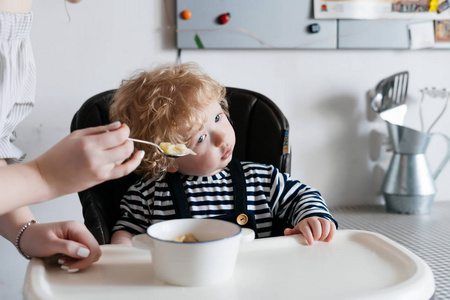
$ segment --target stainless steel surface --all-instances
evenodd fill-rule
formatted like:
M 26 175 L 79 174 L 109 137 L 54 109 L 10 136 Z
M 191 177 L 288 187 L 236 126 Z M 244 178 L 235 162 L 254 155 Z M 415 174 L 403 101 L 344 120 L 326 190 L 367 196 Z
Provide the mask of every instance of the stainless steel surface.
M 384 79 L 378 83 L 374 91 L 371 92 L 372 96 L 371 106 L 373 110 L 379 113 L 392 108 L 396 107 L 405 103 L 406 99 L 407 92 L 408 86 L 409 72 L 405 71 L 394 74 L 394 75 Z
M 450 158 L 450 139 L 443 135 L 447 139 L 448 145 L 447 150 L 447 154 L 442 161 L 436 171 L 432 173 L 428 164 L 425 154 L 430 140 L 433 135 L 431 134 L 386 122 L 392 147 L 394 152 L 382 186 L 382 191 L 386 201 L 386 205 L 389 211 L 401 213 L 414 214 L 427 213 L 430 209 L 433 202 L 436 191 L 434 181 L 437 177 Z
M 407 195 L 405 196 L 385 193 L 384 195 L 386 203 L 386 208 L 388 212 L 398 213 L 413 214 L 419 214 L 428 213 L 433 205 L 434 199 L 435 194 L 423 196 L 415 195 Z
M 390 139 L 391 144 L 393 148 L 394 152 L 400 153 L 411 154 L 421 154 L 425 152 L 427 148 L 431 136 L 425 132 L 419 131 L 406 127 L 393 124 L 389 122 L 386 122 Z
M 190 152 L 183 153 L 179 154 L 169 154 L 164 151 L 160 146 L 154 143 L 147 141 L 131 138 L 126 138 L 129 140 L 135 142 L 147 144 L 152 146 L 156 147 L 158 151 L 159 151 L 163 154 L 168 157 L 175 158 L 182 157 L 191 154 Z
M 450 201 L 446 202 L 435 202 L 429 214 L 411 215 L 388 213 L 382 205 L 342 207 L 329 209 L 339 224 L 339 229 L 353 229 L 366 230 L 382 234 L 406 247 L 424 260 L 431 268 L 435 277 L 436 289 L 434 299 L 450 299 L 450 241 L 448 232 L 450 228 Z

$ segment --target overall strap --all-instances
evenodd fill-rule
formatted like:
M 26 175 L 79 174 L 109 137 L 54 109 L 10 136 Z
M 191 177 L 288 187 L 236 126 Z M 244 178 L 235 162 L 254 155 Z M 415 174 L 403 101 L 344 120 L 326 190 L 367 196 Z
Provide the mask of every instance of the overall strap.
M 166 180 L 171 194 L 173 199 L 174 208 L 177 218 L 181 219 L 184 218 L 193 218 L 189 208 L 184 188 L 181 179 L 181 174 L 177 173 L 166 173 Z
M 247 212 L 247 198 L 245 178 L 241 163 L 237 159 L 233 159 L 228 165 L 232 178 L 234 202 L 234 212 L 245 213 Z M 181 174 L 177 173 L 167 173 L 166 180 L 173 199 L 174 207 L 177 218 L 190 218 L 193 217 L 189 208 L 186 195 L 181 179 Z
M 237 159 L 232 159 L 228 166 L 230 169 L 232 179 L 234 199 L 234 212 L 245 213 L 247 212 L 247 199 L 246 186 L 245 175 L 241 164 Z

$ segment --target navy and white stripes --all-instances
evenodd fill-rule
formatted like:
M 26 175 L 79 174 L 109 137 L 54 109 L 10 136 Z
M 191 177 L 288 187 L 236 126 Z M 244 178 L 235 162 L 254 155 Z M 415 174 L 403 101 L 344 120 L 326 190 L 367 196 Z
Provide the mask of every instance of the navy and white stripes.
M 312 216 L 320 216 L 336 222 L 330 214 L 326 205 L 319 192 L 297 180 L 293 180 L 272 166 L 255 163 L 242 162 L 246 180 L 248 212 L 255 215 L 258 233 L 259 237 L 267 237 L 271 235 L 273 216 L 286 217 L 294 225 L 304 218 Z M 144 233 L 148 226 L 157 222 L 176 218 L 173 204 L 169 189 L 165 181 L 151 179 L 146 181 L 140 180 L 128 190 L 121 202 L 121 209 L 122 215 L 112 231 L 125 230 L 133 234 Z M 221 172 L 210 177 L 183 176 L 182 180 L 187 196 L 189 207 L 194 218 L 203 218 L 232 213 L 234 207 L 233 202 L 233 191 L 230 172 L 227 168 Z
M 30 112 L 34 105 L 36 82 L 36 75 L 34 58 L 29 35 L 32 23 L 32 14 L 17 14 L 0 12 L 0 159 L 5 159 L 9 164 L 20 162 L 26 155 L 11 143 L 15 140 L 15 128 Z

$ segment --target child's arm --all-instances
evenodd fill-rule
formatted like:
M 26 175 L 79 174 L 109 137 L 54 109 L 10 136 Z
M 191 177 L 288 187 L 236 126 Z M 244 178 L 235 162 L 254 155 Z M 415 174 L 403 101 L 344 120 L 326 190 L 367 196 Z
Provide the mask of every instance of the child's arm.
M 115 232 L 114 232 L 111 238 L 111 244 L 118 244 L 122 245 L 131 246 L 132 244 L 131 240 L 132 240 L 133 235 L 130 233 L 124 230 L 120 230 Z
M 302 220 L 292 229 L 286 228 L 283 235 L 303 234 L 305 238 L 308 245 L 312 245 L 314 241 L 323 241 L 328 242 L 332 240 L 334 236 L 336 231 L 336 227 L 334 222 L 324 218 L 318 217 L 313 216 Z
M 292 224 L 296 224 L 294 228 L 285 230 L 283 235 L 303 234 L 308 244 L 312 245 L 314 240 L 331 241 L 338 226 L 332 215 L 330 214 L 327 206 L 319 191 L 297 180 L 291 179 L 289 175 L 281 173 L 274 167 L 272 177 L 272 184 L 269 197 L 271 204 L 273 215 Z
M 151 221 L 152 214 L 149 209 L 153 204 L 153 195 L 154 191 L 153 187 L 154 181 L 150 180 L 151 183 L 140 179 L 130 187 L 121 200 L 120 205 L 121 215 L 112 229 L 113 233 L 111 237 L 111 244 L 118 244 L 131 246 L 133 236 L 138 234 L 145 233 L 147 228 L 151 225 L 150 221 Z

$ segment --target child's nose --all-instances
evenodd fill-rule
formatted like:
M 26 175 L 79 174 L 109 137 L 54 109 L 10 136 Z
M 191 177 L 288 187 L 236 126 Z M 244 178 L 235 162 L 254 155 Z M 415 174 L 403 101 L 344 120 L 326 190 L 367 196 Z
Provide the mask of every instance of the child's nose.
M 220 147 L 226 140 L 226 133 L 223 131 L 219 131 L 215 133 L 214 138 L 214 143 L 216 147 Z

